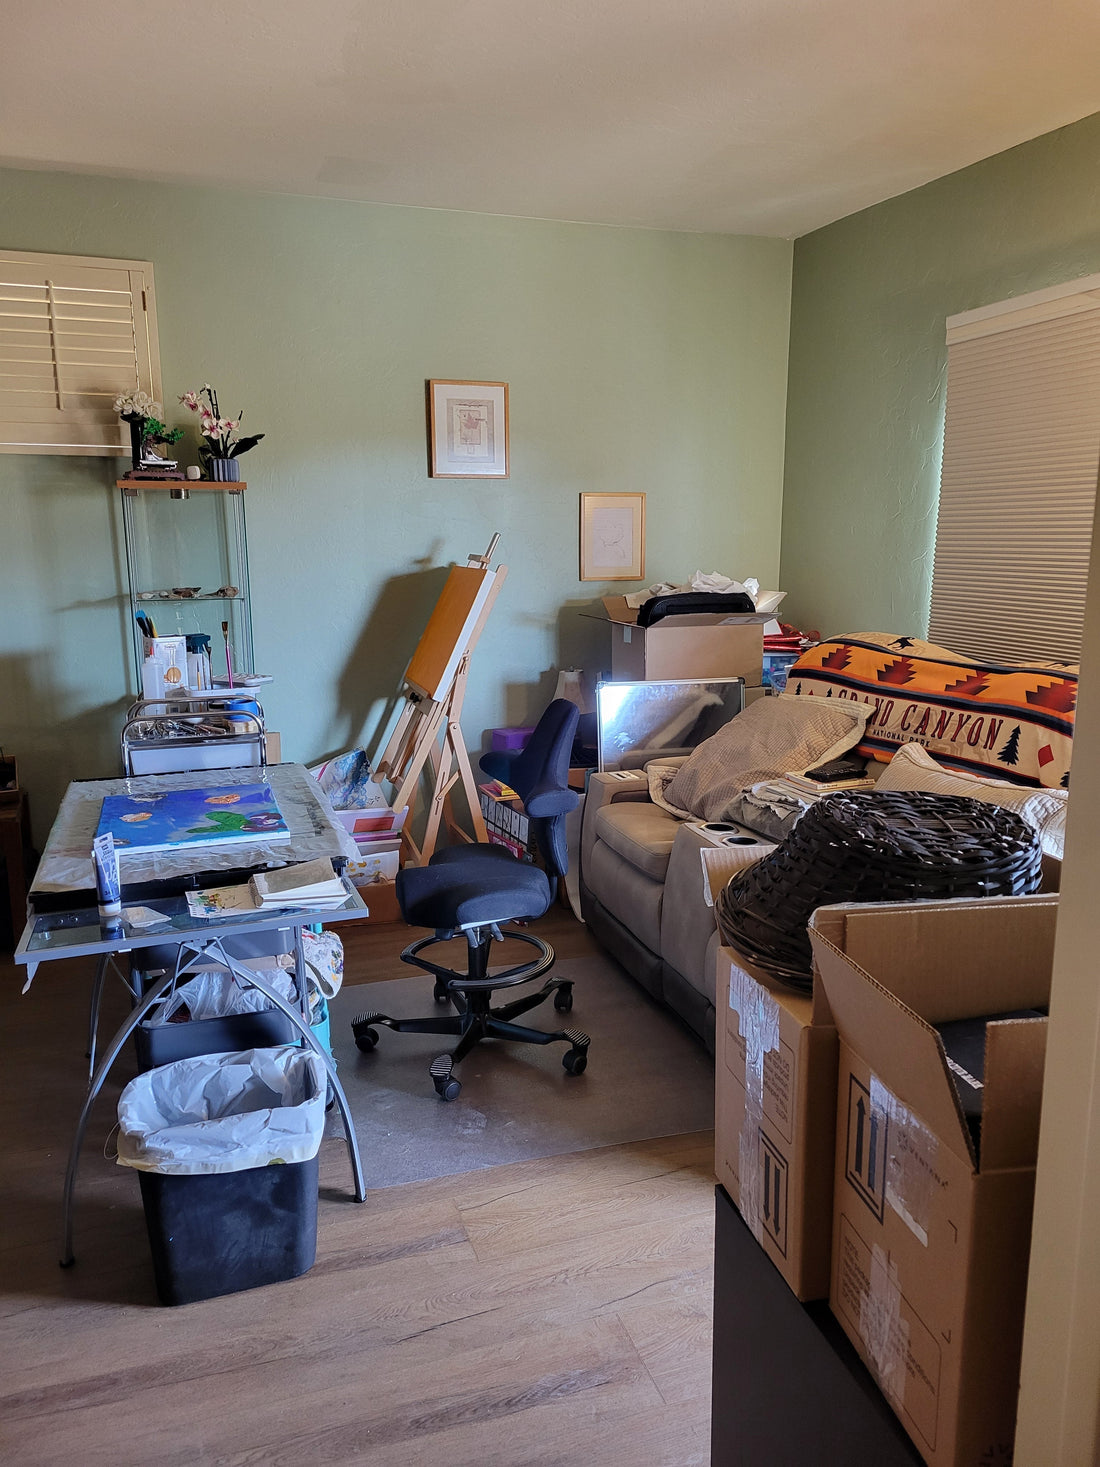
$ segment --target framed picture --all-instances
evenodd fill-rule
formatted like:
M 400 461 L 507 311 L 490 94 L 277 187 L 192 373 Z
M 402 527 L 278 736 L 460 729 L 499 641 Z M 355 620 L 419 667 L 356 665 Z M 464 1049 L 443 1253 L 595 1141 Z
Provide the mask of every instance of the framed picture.
M 645 493 L 581 493 L 580 498 L 580 580 L 585 581 L 641 580 L 645 574 Z
M 508 383 L 434 380 L 428 383 L 430 453 L 430 476 L 435 477 L 508 477 Z

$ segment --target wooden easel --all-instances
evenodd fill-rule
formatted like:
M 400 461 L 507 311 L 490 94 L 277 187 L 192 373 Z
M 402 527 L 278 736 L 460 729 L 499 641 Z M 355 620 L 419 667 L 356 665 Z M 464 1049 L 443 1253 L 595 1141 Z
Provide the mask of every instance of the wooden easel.
M 460 720 L 471 656 L 508 572 L 505 566 L 492 570 L 489 564 L 500 537 L 495 533 L 484 555 L 470 554 L 465 567 L 454 566 L 404 676 L 404 707 L 382 755 L 373 768 L 374 777 L 394 785 L 393 809 L 415 811 L 422 775 L 434 782 L 422 844 L 416 846 L 407 817 L 403 833 L 407 861 L 415 865 L 426 864 L 434 850 L 445 813 L 449 831 L 460 840 L 485 842 L 487 837 L 475 779 L 462 735 Z M 450 805 L 450 793 L 460 780 L 471 815 L 472 834 L 457 823 Z

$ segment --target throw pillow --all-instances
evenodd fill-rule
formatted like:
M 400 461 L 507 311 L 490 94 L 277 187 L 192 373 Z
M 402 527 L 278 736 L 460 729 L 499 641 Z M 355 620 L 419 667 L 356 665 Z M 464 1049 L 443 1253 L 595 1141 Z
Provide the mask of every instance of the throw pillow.
M 877 633 L 863 633 L 825 641 L 804 652 L 788 672 L 787 692 L 807 697 L 868 702 L 875 708 L 857 752 L 881 762 L 889 762 L 901 744 L 918 742 L 951 768 L 1028 785 L 1055 788 L 1068 786 L 1078 676 L 1076 665 L 1028 663 L 1012 665 L 976 662 L 916 639 Z
M 804 699 L 786 695 L 759 699 L 696 748 L 664 790 L 665 806 L 711 822 L 729 818 L 734 799 L 747 787 L 787 772 L 802 772 L 846 752 L 860 741 L 873 708 L 855 701 Z
M 897 751 L 877 782 L 876 789 L 914 791 L 970 797 L 1014 811 L 1038 833 L 1044 853 L 1062 859 L 1068 790 L 1040 790 L 944 769 L 919 744 L 907 744 Z

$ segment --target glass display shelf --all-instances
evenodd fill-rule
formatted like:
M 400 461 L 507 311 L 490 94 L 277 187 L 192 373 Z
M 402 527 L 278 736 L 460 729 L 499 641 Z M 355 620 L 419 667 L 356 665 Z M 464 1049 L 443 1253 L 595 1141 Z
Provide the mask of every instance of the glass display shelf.
M 126 479 L 117 481 L 121 494 L 132 646 L 134 687 L 140 692 L 145 637 L 136 617 L 150 618 L 158 636 L 204 635 L 209 638 L 212 675 L 226 675 L 226 641 L 221 622 L 228 622 L 228 644 L 235 680 L 254 675 L 244 482 L 232 482 Z

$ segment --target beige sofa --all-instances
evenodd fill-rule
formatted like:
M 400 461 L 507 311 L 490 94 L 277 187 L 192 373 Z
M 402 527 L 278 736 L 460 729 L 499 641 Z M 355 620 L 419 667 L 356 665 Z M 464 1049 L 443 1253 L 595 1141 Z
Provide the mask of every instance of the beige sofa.
M 595 937 L 653 997 L 668 1006 L 714 1051 L 714 955 L 718 942 L 716 918 L 704 877 L 703 850 L 716 842 L 703 819 L 680 820 L 651 800 L 646 771 L 592 775 L 583 812 L 579 879 L 581 914 Z M 918 743 L 900 744 L 889 763 L 871 761 L 867 770 L 886 788 L 965 794 L 1017 809 L 1040 834 L 1044 852 L 1044 890 L 1057 890 L 1067 790 L 1023 788 L 1005 774 L 1034 783 L 1042 765 L 1017 757 L 1018 737 L 1014 736 L 1011 753 L 1016 767 L 989 770 L 986 778 L 939 766 Z M 773 847 L 758 836 L 762 848 L 744 850 L 745 860 L 758 859 Z M 955 693 L 952 707 L 969 706 Z M 1066 678 L 1069 672 L 1060 668 L 1051 677 Z M 947 671 L 957 685 L 953 663 Z
M 627 776 L 595 774 L 590 778 L 582 825 L 580 873 L 581 913 L 594 936 L 652 996 L 672 1009 L 713 1052 L 715 1015 L 713 983 L 714 953 L 718 940 L 714 909 L 708 904 L 702 852 L 715 847 L 703 821 L 681 821 L 651 802 L 644 770 Z

